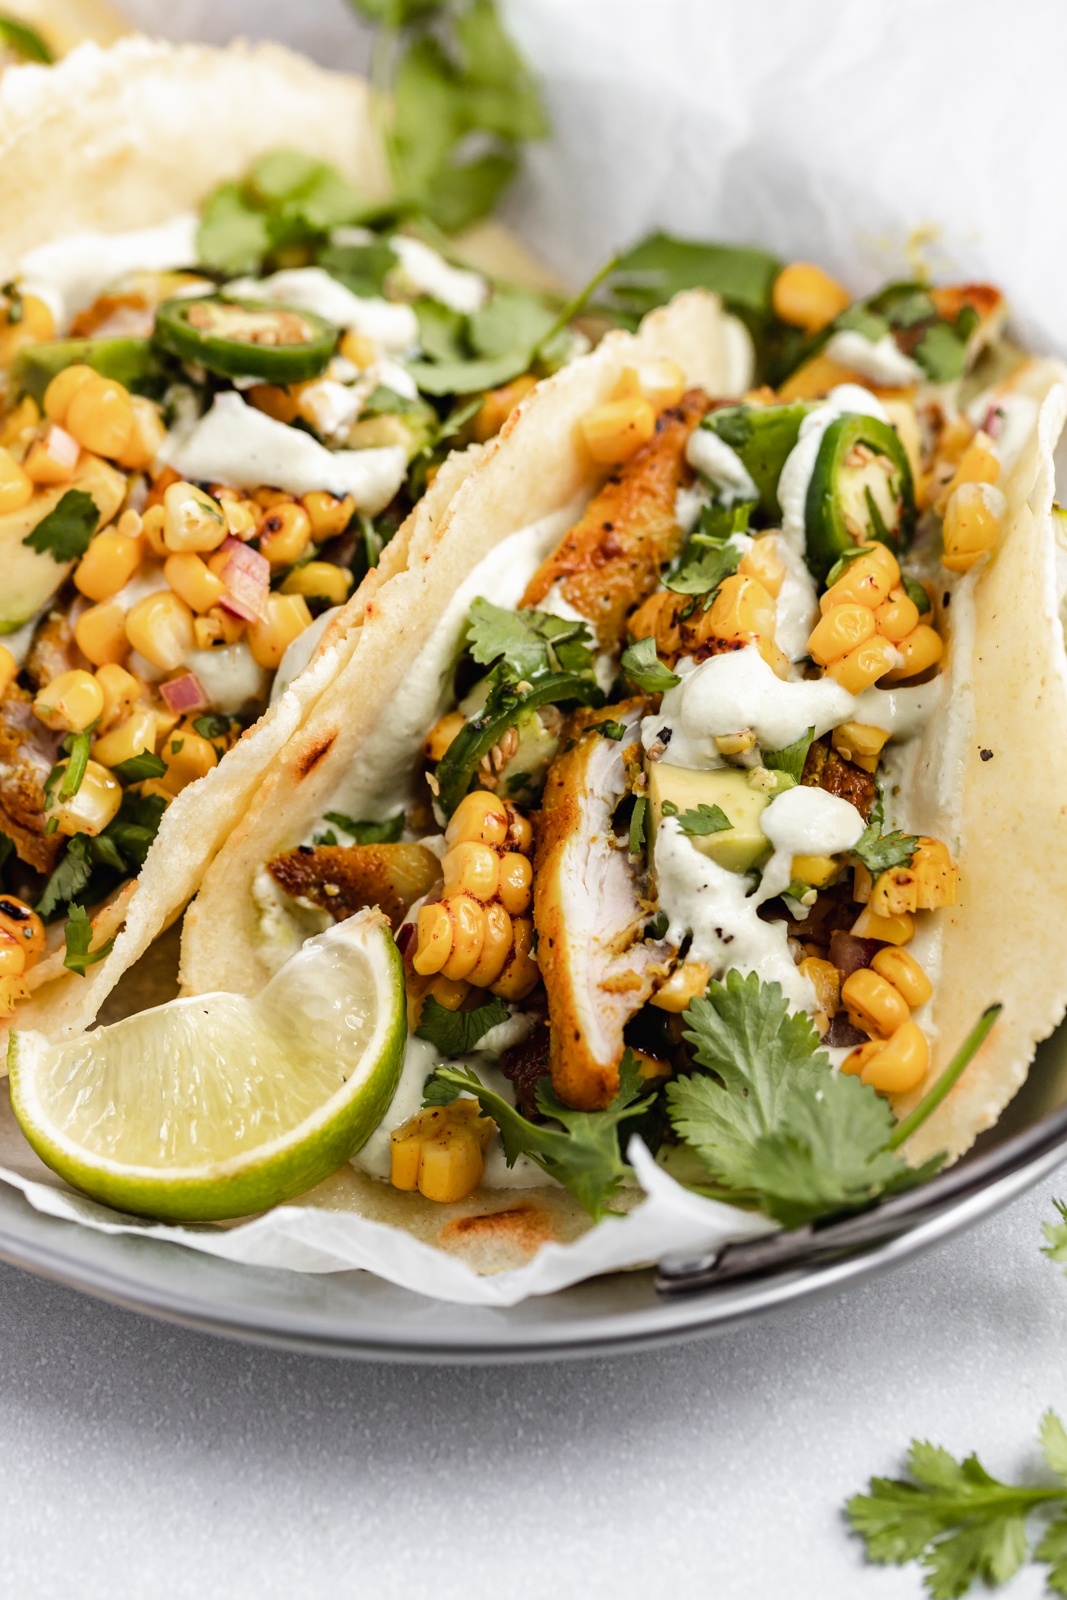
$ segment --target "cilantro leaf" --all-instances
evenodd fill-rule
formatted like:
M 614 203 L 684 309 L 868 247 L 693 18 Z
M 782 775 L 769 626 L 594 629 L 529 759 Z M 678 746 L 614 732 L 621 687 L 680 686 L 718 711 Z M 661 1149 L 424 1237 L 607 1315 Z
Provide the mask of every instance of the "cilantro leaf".
M 62 906 L 67 905 L 84 889 L 92 873 L 92 864 L 88 850 L 88 837 L 79 833 L 71 838 L 63 855 L 50 875 L 34 908 L 42 918 L 48 920 Z
M 272 242 L 266 216 L 247 199 L 239 182 L 228 182 L 221 185 L 209 196 L 202 209 L 197 234 L 197 254 L 200 264 L 231 277 L 258 272 Z
M 166 804 L 162 796 L 125 793 L 117 815 L 104 831 L 91 842 L 91 850 L 103 859 L 101 852 L 112 848 L 118 851 L 125 865 L 125 870 L 131 872 L 142 866 L 157 832 Z
M 402 812 L 382 821 L 352 819 L 339 812 L 330 811 L 324 814 L 324 819 L 349 835 L 356 845 L 398 842 L 403 833 L 406 818 Z
M 677 685 L 681 680 L 678 675 L 659 661 L 654 637 L 650 636 L 637 641 L 623 652 L 620 662 L 621 671 L 641 690 L 648 693 L 661 693 Z
M 626 736 L 627 730 L 623 724 L 611 719 L 607 720 L 587 726 L 586 732 L 599 734 L 604 737 L 616 741 L 620 741 Z
M 908 597 L 916 606 L 921 615 L 927 613 L 931 610 L 931 604 L 929 596 L 922 584 L 907 575 L 902 575 L 901 583 Z
M 463 1090 L 478 1098 L 483 1114 L 492 1118 L 500 1132 L 509 1166 L 523 1153 L 569 1190 L 595 1221 L 610 1213 L 610 1204 L 630 1170 L 620 1154 L 620 1132 L 623 1123 L 641 1114 L 651 1102 L 652 1096 L 641 1097 L 645 1086 L 631 1052 L 625 1052 L 620 1068 L 620 1087 L 608 1110 L 597 1112 L 576 1112 L 562 1104 L 545 1077 L 537 1086 L 536 1099 L 539 1112 L 560 1126 L 531 1122 L 495 1092 L 485 1087 L 472 1069 L 439 1067 L 426 1084 L 424 1104 L 448 1104 Z
M 867 340 L 874 343 L 890 332 L 890 322 L 883 316 L 870 310 L 860 302 L 849 307 L 837 317 L 833 326 L 836 331 L 854 331 L 859 333 Z
M 95 501 L 91 495 L 81 490 L 73 489 L 65 492 L 53 510 L 44 517 L 21 542 L 39 553 L 48 553 L 60 565 L 80 559 L 85 553 L 100 521 L 100 513 Z
M 82 906 L 71 903 L 65 928 L 66 954 L 64 960 L 65 967 L 83 977 L 88 967 L 104 959 L 110 952 L 114 943 L 114 937 L 95 950 L 89 949 L 94 935 L 89 915 Z
M 466 642 L 473 658 L 480 666 L 502 661 L 514 681 L 528 680 L 545 671 L 583 672 L 591 670 L 593 635 L 587 624 L 557 617 L 549 613 L 532 610 L 510 610 L 496 606 L 483 598 L 477 598 L 471 606 Z
M 711 598 L 726 577 L 736 572 L 743 553 L 735 546 L 709 541 L 696 534 L 687 544 L 676 568 L 663 579 L 664 586 L 673 592 Z
M 38 31 L 20 19 L 2 13 L 0 17 L 0 46 L 5 46 L 25 61 L 48 65 L 54 62 L 55 58 L 53 51 Z
M 940 321 L 926 329 L 914 351 L 914 358 L 932 382 L 949 382 L 961 376 L 966 366 L 967 338 L 961 337 L 948 322 Z
M 494 1027 L 507 1020 L 510 1014 L 508 1007 L 502 999 L 494 996 L 487 1003 L 469 1011 L 452 1011 L 443 1006 L 431 995 L 425 999 L 415 1036 L 432 1042 L 442 1056 L 451 1057 L 463 1055 L 475 1049 L 481 1039 Z
M 644 847 L 646 832 L 646 816 L 648 805 L 647 797 L 639 796 L 635 801 L 629 825 L 628 844 L 629 853 L 634 856 L 639 855 Z
M 872 820 L 853 848 L 853 852 L 873 876 L 896 867 L 910 865 L 919 843 L 918 837 L 906 835 L 898 829 L 882 836 L 880 829 L 880 819 Z
M 649 236 L 617 259 L 600 298 L 608 308 L 630 319 L 638 319 L 685 288 L 702 287 L 722 296 L 728 307 L 762 319 L 770 314 L 771 291 L 781 263 L 764 251 L 685 240 L 660 232 Z
M 488 304 L 469 318 L 468 335 L 474 349 L 480 357 L 498 357 L 519 351 L 529 351 L 535 348 L 556 322 L 556 313 L 547 309 L 540 299 L 526 291 L 510 288 L 501 288 L 494 293 Z
M 692 836 L 707 836 L 732 828 L 733 824 L 720 807 L 715 804 L 710 805 L 702 802 L 697 807 L 678 814 L 677 820 L 679 828 L 685 833 Z
M 123 782 L 134 783 L 147 779 L 162 777 L 166 771 L 166 765 L 162 758 L 151 751 L 146 750 L 113 765 L 112 770 Z
M 762 754 L 762 764 L 767 769 L 784 773 L 798 785 L 801 781 L 804 768 L 810 748 L 815 736 L 815 729 L 813 725 L 794 742 L 776 751 L 766 752 Z
M 194 730 L 202 737 L 211 740 L 222 738 L 228 735 L 232 719 L 227 715 L 212 713 L 208 713 L 195 718 L 193 722 Z

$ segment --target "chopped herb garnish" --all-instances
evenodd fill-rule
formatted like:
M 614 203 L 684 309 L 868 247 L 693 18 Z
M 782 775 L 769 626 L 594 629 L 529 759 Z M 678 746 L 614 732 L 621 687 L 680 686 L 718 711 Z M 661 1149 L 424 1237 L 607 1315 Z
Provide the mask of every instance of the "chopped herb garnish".
M 659 661 L 654 637 L 650 636 L 638 641 L 624 651 L 620 661 L 620 669 L 638 688 L 647 693 L 662 693 L 682 682 L 680 676 Z
M 467 644 L 474 661 L 483 666 L 501 661 L 512 681 L 531 680 L 539 674 L 549 671 L 582 673 L 591 671 L 593 662 L 593 635 L 588 625 L 535 610 L 511 610 L 494 605 L 479 597 L 472 603 L 467 633 Z
M 133 783 L 163 776 L 167 770 L 164 760 L 152 751 L 147 750 L 113 765 L 111 771 L 124 782 Z
M 906 575 L 902 575 L 901 582 L 906 594 L 916 606 L 921 615 L 931 611 L 931 604 L 929 596 L 925 588 L 916 580 Z
M 86 552 L 100 520 L 100 514 L 94 498 L 83 490 L 72 489 L 65 492 L 54 509 L 38 522 L 22 542 L 41 554 L 48 553 L 60 565 L 80 559 Z
M 62 906 L 67 905 L 81 892 L 89 881 L 93 865 L 89 855 L 88 836 L 79 834 L 71 838 L 64 853 L 49 877 L 35 907 L 39 915 L 47 920 Z
M 766 752 L 762 754 L 762 763 L 765 768 L 785 774 L 797 784 L 801 782 L 804 768 L 810 748 L 815 736 L 815 729 L 813 725 L 794 742 L 776 751 Z
M 720 806 L 701 802 L 696 809 L 690 809 L 679 814 L 677 819 L 679 828 L 686 834 L 692 836 L 707 836 L 732 828 L 733 825 Z
M 487 1003 L 469 1011 L 453 1011 L 443 1006 L 432 996 L 426 996 L 415 1035 L 432 1043 L 443 1057 L 461 1056 L 475 1049 L 479 1042 L 490 1030 L 508 1019 L 510 1014 L 507 1004 L 495 995 Z
M 209 713 L 195 718 L 193 722 L 193 728 L 202 737 L 210 741 L 228 736 L 231 723 L 231 719 L 225 715 Z
M 326 812 L 324 819 L 351 837 L 356 845 L 398 842 L 404 831 L 405 819 L 403 811 L 383 821 L 351 819 L 340 812 Z
M 647 796 L 639 796 L 635 802 L 630 821 L 628 839 L 629 851 L 630 855 L 639 855 L 643 849 L 645 841 L 646 826 L 646 816 L 648 805 Z
M 84 977 L 88 967 L 102 961 L 110 952 L 114 943 L 114 937 L 95 950 L 90 949 L 93 937 L 93 928 L 87 912 L 79 905 L 71 903 L 65 928 L 66 954 L 64 960 L 64 967 Z
M 86 773 L 91 745 L 92 735 L 91 729 L 86 729 L 79 732 L 70 734 L 65 738 L 61 748 L 69 755 L 58 794 L 61 803 L 68 801 L 76 796 L 80 789 Z
M 613 720 L 609 719 L 593 724 L 586 731 L 590 733 L 595 733 L 615 741 L 620 741 L 626 736 L 627 730 L 623 724 Z

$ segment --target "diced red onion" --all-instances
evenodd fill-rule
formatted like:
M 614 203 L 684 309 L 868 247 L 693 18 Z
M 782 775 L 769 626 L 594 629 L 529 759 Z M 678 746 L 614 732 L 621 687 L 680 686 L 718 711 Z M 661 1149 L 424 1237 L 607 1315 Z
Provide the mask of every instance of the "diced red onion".
M 191 672 L 186 672 L 175 678 L 162 682 L 159 687 L 161 695 L 172 713 L 183 715 L 208 709 L 210 702 L 196 676 Z
M 1003 431 L 1005 423 L 1004 413 L 1000 405 L 994 403 L 988 407 L 982 427 L 983 431 L 994 441 L 998 439 Z
M 219 548 L 228 554 L 228 560 L 218 573 L 227 590 L 219 603 L 224 609 L 246 621 L 259 620 L 264 615 L 269 588 L 270 567 L 267 558 L 250 548 L 232 535 L 228 535 Z

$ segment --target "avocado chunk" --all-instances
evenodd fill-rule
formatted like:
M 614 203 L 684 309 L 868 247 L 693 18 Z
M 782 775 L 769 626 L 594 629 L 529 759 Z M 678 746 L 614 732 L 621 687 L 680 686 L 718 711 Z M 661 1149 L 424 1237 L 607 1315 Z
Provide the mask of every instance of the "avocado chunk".
M 744 873 L 761 865 L 772 849 L 760 826 L 760 816 L 773 796 L 750 786 L 746 772 L 736 768 L 697 770 L 673 766 L 661 761 L 650 765 L 648 772 L 653 834 L 664 817 L 697 810 L 702 805 L 719 807 L 732 824 L 730 828 L 708 834 L 690 833 L 686 834 L 695 849 L 727 870 Z

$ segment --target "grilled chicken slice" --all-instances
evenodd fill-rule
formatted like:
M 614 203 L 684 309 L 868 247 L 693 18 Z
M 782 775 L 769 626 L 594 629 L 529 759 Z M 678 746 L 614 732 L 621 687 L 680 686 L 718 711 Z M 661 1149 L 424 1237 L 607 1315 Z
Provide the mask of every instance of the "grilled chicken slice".
M 367 845 L 302 847 L 273 858 L 267 865 L 272 877 L 287 894 L 308 901 L 341 921 L 368 906 L 379 906 L 396 932 L 412 904 L 428 892 L 441 875 L 440 861 L 423 845 L 407 843 L 380 843 Z
M 0 699 L 0 831 L 11 839 L 21 860 L 41 873 L 51 872 L 66 841 L 57 833 L 45 835 L 44 786 L 56 758 L 61 737 L 44 727 L 33 713 L 31 695 L 15 682 Z
M 684 455 L 688 438 L 712 403 L 702 391 L 688 391 L 678 406 L 666 409 L 658 418 L 656 434 L 629 462 L 612 472 L 583 515 L 531 580 L 520 606 L 537 608 L 558 582 L 562 597 L 592 624 L 601 650 L 616 650 L 624 641 L 628 614 L 657 586 L 661 567 L 675 556 L 685 538 L 674 515 L 677 489 L 690 483 L 694 477 Z
M 583 711 L 571 719 L 562 750 L 548 773 L 539 826 L 534 875 L 534 920 L 538 938 L 537 956 L 547 995 L 551 1036 L 549 1066 L 555 1091 L 566 1104 L 584 1111 L 608 1107 L 618 1088 L 624 1026 L 650 997 L 657 980 L 666 974 L 666 947 L 642 938 L 649 907 L 641 898 L 624 839 L 617 840 L 612 829 L 612 814 L 626 791 L 624 751 L 635 739 L 644 703 L 631 701 L 607 710 Z M 627 727 L 627 738 L 617 741 L 582 730 L 609 717 Z

